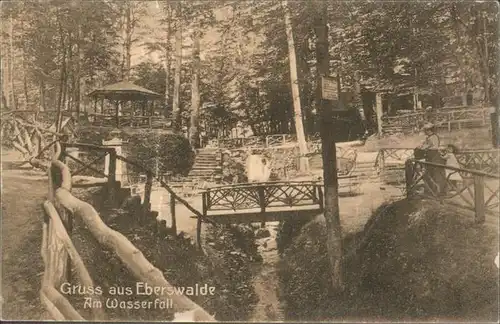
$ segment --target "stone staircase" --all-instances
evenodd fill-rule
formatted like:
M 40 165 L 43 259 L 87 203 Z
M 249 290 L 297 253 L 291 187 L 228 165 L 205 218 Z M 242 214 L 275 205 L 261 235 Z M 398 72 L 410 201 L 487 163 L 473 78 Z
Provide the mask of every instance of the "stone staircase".
M 208 149 L 206 148 L 198 150 L 193 166 L 190 172 L 187 177 L 187 180 L 209 180 L 216 174 L 220 171 L 220 162 L 217 149 Z

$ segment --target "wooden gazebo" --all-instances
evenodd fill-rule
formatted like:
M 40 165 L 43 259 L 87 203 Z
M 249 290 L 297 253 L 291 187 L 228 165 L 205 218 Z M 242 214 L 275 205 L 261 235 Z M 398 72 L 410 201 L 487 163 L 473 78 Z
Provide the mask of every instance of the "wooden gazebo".
M 118 128 L 125 126 L 153 128 L 155 124 L 160 124 L 162 129 L 166 120 L 163 109 L 163 96 L 157 93 L 127 81 L 122 81 L 117 83 L 105 86 L 90 93 L 87 95 L 93 100 L 94 106 L 94 114 L 88 114 L 93 124 L 109 124 Z M 113 107 L 111 111 L 106 109 L 104 104 L 106 100 L 111 103 Z M 160 111 L 156 110 L 160 107 Z

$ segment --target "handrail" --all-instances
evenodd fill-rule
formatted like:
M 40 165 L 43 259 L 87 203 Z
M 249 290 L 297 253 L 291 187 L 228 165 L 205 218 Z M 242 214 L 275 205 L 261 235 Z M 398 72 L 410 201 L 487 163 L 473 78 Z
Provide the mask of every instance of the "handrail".
M 71 175 L 68 167 L 60 161 L 55 160 L 60 156 L 60 143 L 57 144 L 52 166 L 58 170 L 62 178 L 61 185 L 55 191 L 55 197 L 57 202 L 63 207 L 74 215 L 80 217 L 83 221 L 88 229 L 100 244 L 114 251 L 118 257 L 135 276 L 142 281 L 152 286 L 166 287 L 170 289 L 174 289 L 166 279 L 165 279 L 162 272 L 151 264 L 145 257 L 142 252 L 135 247 L 124 235 L 108 227 L 102 220 L 98 213 L 93 206 L 73 196 L 70 191 L 71 187 Z M 173 300 L 174 304 L 182 311 L 195 311 L 199 319 L 205 321 L 215 321 L 213 317 L 186 296 L 182 295 L 174 295 L 170 296 L 158 296 L 159 299 L 164 299 Z
M 68 254 L 83 285 L 87 287 L 93 287 L 94 285 L 93 281 L 81 257 L 77 251 L 67 232 L 63 223 L 54 205 L 50 201 L 46 201 L 43 205 L 45 213 L 49 216 L 54 228 L 54 232 L 59 238 Z M 68 302 L 64 308 L 69 310 L 70 319 L 77 320 L 85 320 L 76 311 L 69 302 Z M 102 308 L 96 308 L 92 309 L 95 319 L 104 319 L 105 314 Z M 48 281 L 42 289 L 42 293 L 50 284 Z M 99 300 L 99 296 L 92 296 L 93 299 Z M 65 299 L 63 295 L 60 296 Z
M 380 167 L 384 167 L 386 157 L 385 155 L 387 151 L 404 151 L 413 150 L 416 148 L 402 147 L 390 147 L 386 148 L 380 148 L 376 157 L 374 166 L 375 168 Z M 500 149 L 496 148 L 490 149 L 465 149 L 461 150 L 455 154 L 457 158 L 465 155 L 479 153 L 477 154 L 486 153 L 495 153 L 500 155 Z M 400 159 L 402 164 L 406 161 Z M 459 163 L 462 164 L 460 161 L 459 159 Z
M 202 219 L 207 222 L 214 224 L 214 222 L 208 219 L 200 212 L 193 207 L 185 200 L 176 194 L 174 190 L 159 177 L 156 177 L 153 172 L 146 167 L 135 161 L 126 158 L 120 155 L 117 155 L 116 158 L 124 162 L 132 165 L 137 167 L 141 169 L 149 175 L 156 179 L 161 185 L 164 188 L 177 200 L 181 203 L 189 210 L 195 214 L 198 218 Z
M 414 159 L 409 159 L 406 161 L 409 161 L 420 164 L 438 167 L 455 171 L 460 172 L 464 172 L 472 174 L 472 175 L 489 177 L 495 179 L 500 179 L 500 176 L 498 175 L 488 173 L 476 170 L 467 169 L 463 168 L 458 168 L 451 166 L 435 163 L 420 160 Z
M 82 148 L 99 150 L 104 151 L 108 151 L 106 152 L 112 151 L 115 149 L 111 147 L 110 147 L 92 144 L 82 143 L 69 143 L 64 142 L 62 145 L 67 148 Z
M 205 192 L 212 191 L 221 189 L 242 188 L 253 188 L 265 186 L 268 187 L 274 187 L 286 185 L 292 186 L 295 185 L 321 185 L 321 181 L 289 181 L 291 182 L 283 181 L 268 181 L 270 182 L 248 183 L 241 183 L 228 185 L 224 185 L 211 188 L 208 188 L 201 192 Z

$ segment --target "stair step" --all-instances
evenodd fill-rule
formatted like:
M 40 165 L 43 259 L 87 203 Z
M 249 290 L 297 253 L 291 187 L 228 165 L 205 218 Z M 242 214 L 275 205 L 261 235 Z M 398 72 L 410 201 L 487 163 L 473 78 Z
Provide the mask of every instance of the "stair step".
M 215 159 L 219 156 L 215 155 L 196 155 L 197 160 L 198 158 L 201 159 Z
M 219 165 L 218 164 L 212 165 L 195 165 L 197 164 L 193 165 L 192 170 L 198 169 L 202 170 L 200 169 L 213 169 L 219 167 Z
M 215 160 L 206 160 L 208 161 L 202 160 L 195 160 L 195 163 L 193 164 L 219 164 L 219 162 Z

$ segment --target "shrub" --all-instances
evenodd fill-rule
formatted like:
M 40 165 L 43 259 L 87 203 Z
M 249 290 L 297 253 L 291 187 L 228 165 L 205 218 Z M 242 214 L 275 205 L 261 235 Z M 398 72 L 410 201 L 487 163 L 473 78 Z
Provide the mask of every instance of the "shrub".
M 159 173 L 164 173 L 171 172 L 175 175 L 187 175 L 191 169 L 194 162 L 195 154 L 190 145 L 188 140 L 181 135 L 161 130 L 135 129 L 119 130 L 93 127 L 95 128 L 79 128 L 77 142 L 102 145 L 102 140 L 109 140 L 115 136 L 124 140 L 123 149 L 124 155 L 131 160 L 136 161 L 154 171 L 156 170 L 156 158 L 158 158 L 158 169 Z M 126 166 L 130 172 L 133 168 L 130 166 Z
M 146 134 L 136 134 L 129 137 L 128 142 L 125 148 L 127 152 L 127 156 L 152 170 L 156 170 L 156 163 L 158 163 L 158 169 L 159 173 L 171 172 L 175 175 L 187 175 L 191 169 L 194 162 L 195 154 L 188 140 L 181 135 L 169 134 L 162 134 L 148 133 Z

